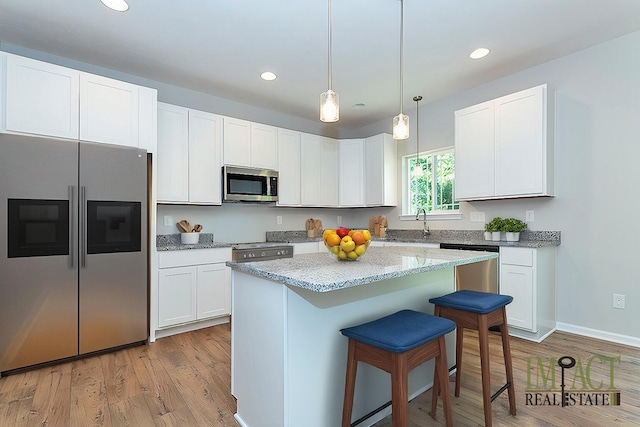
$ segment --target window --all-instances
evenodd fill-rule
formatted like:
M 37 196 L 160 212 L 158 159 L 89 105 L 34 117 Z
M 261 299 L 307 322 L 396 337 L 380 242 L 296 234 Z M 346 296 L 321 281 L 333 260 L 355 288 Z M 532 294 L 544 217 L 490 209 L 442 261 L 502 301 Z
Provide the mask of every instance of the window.
M 405 156 L 403 160 L 405 181 L 404 190 L 405 197 L 404 206 L 404 214 L 408 215 L 415 214 L 419 208 L 424 208 L 429 214 L 449 212 L 457 212 L 460 204 L 455 199 L 455 158 L 453 149 L 447 149 L 418 154 L 418 158 L 414 155 Z

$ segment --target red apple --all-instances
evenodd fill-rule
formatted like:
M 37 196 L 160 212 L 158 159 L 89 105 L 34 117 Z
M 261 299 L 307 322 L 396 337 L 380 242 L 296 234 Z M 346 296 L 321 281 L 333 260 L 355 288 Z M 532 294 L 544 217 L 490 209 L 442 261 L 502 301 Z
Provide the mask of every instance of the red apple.
M 348 235 L 350 229 L 342 227 L 337 229 L 336 230 L 336 234 L 341 238 Z

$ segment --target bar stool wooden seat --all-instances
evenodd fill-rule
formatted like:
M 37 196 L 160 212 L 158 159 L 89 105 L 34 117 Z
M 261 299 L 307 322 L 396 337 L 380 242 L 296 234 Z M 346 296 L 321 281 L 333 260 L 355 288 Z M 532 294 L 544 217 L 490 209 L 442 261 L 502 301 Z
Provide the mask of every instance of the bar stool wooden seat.
M 447 319 L 411 310 L 403 310 L 364 324 L 343 329 L 340 332 L 349 338 L 345 391 L 342 420 L 342 427 L 350 427 L 358 361 L 369 364 L 391 374 L 392 398 L 392 426 L 397 427 L 406 427 L 408 423 L 408 372 L 424 362 L 435 357 L 434 383 L 439 376 L 439 383 L 443 385 L 443 407 L 447 426 L 452 426 L 450 400 L 448 396 L 448 374 L 444 334 L 455 330 L 455 323 Z M 435 420 L 435 408 L 431 414 Z
M 462 372 L 462 364 L 463 332 L 465 328 L 478 331 L 482 381 L 483 401 L 485 424 L 488 427 L 492 426 L 491 402 L 504 391 L 508 390 L 510 413 L 516 416 L 516 405 L 512 366 L 506 312 L 506 306 L 514 300 L 511 296 L 466 290 L 462 290 L 428 300 L 435 305 L 434 315 L 453 320 L 457 324 L 456 337 L 456 373 L 455 396 L 459 397 Z M 490 371 L 490 358 L 488 336 L 489 327 L 499 326 L 501 334 L 506 376 L 506 384 L 491 396 Z M 436 408 L 437 394 L 433 393 L 432 408 Z M 434 379 L 434 390 L 438 385 Z M 446 392 L 443 387 L 443 399 Z

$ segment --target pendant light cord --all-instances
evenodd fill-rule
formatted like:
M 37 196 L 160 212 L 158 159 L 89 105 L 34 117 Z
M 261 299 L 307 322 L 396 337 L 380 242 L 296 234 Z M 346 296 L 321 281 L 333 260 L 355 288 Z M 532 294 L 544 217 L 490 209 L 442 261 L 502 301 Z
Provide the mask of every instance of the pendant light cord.
M 403 40 L 404 36 L 403 25 L 404 16 L 403 9 L 403 0 L 400 0 L 401 6 L 400 32 L 400 114 L 403 115 L 403 56 Z
M 328 86 L 329 90 L 332 90 L 332 41 L 331 8 L 331 0 L 328 0 Z
M 416 165 L 418 164 L 419 154 L 419 101 L 422 100 L 422 96 L 418 95 L 413 98 L 413 99 L 416 103 Z

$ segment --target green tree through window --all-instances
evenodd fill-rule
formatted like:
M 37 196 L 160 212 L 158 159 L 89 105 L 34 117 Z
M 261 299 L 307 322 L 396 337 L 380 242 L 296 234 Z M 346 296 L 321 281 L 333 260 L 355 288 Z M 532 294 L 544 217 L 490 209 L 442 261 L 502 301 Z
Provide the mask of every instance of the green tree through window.
M 455 160 L 453 150 L 449 150 L 429 152 L 420 154 L 418 158 L 411 156 L 405 156 L 407 176 L 408 201 L 407 206 L 408 210 L 407 214 L 415 213 L 420 207 L 431 213 L 458 210 L 459 204 L 455 199 Z

